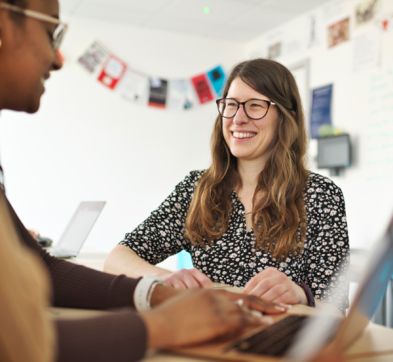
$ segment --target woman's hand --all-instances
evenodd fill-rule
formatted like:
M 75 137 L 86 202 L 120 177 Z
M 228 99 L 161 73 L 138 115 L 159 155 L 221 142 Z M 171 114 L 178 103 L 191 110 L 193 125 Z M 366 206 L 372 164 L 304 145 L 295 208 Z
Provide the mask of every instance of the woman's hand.
M 293 304 L 307 304 L 307 298 L 302 288 L 297 285 L 292 281 L 283 273 L 274 268 L 269 267 L 256 275 L 247 283 L 242 293 L 250 295 L 254 295 L 268 301 L 276 303 Z
M 199 288 L 213 288 L 213 283 L 205 274 L 194 268 L 192 269 L 181 269 L 169 275 L 164 276 L 163 278 L 167 285 L 171 287 L 178 288 L 186 289 Z
M 277 313 L 282 312 L 282 308 L 262 301 L 255 297 L 236 294 L 224 291 L 215 291 L 214 290 L 191 290 L 185 291 L 161 304 L 157 307 L 149 311 L 140 313 L 146 324 L 148 335 L 148 344 L 149 348 L 175 347 L 202 342 L 226 333 L 250 326 L 256 326 L 272 323 L 272 318 L 256 313 L 252 313 L 246 306 L 257 310 L 270 311 Z M 244 303 L 236 303 L 240 298 Z

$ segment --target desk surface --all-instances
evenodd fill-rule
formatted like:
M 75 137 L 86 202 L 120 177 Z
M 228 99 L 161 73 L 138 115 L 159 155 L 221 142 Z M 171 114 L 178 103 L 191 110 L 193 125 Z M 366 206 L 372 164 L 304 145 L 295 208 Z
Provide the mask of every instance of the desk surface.
M 358 340 L 349 347 L 345 354 L 345 360 L 356 362 L 393 362 L 393 329 L 391 329 L 370 323 Z M 78 257 L 69 261 L 80 264 L 98 270 L 102 271 L 104 263 L 107 253 L 102 252 L 89 247 L 83 247 Z M 148 362 L 190 362 L 209 361 L 204 359 L 185 357 L 159 352 L 149 352 L 147 356 L 143 361 Z M 77 318 L 94 316 L 106 312 L 98 311 L 52 309 L 52 314 L 57 317 L 64 318 Z M 293 310 L 296 311 L 296 306 Z

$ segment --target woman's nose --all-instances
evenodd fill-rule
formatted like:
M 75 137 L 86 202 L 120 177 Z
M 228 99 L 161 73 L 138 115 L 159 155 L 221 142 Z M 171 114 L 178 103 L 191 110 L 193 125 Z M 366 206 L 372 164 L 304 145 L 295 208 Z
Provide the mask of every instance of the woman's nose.
M 249 120 L 247 116 L 244 111 L 244 105 L 240 103 L 239 108 L 233 119 L 233 123 L 239 125 L 243 124 L 248 122 Z
M 61 69 L 63 65 L 63 61 L 60 54 L 58 50 L 56 51 L 55 52 L 55 56 L 52 65 L 52 71 L 56 71 Z

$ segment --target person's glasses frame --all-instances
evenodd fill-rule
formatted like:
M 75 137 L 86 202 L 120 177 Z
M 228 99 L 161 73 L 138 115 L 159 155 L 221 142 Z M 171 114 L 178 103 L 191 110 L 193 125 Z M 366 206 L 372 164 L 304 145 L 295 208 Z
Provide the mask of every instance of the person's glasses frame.
M 259 120 L 265 117 L 267 114 L 269 110 L 271 105 L 277 105 L 274 102 L 261 99 L 253 98 L 243 102 L 239 102 L 235 99 L 231 98 L 223 98 L 221 99 L 217 99 L 216 102 L 219 114 L 223 117 L 226 118 L 233 118 L 237 113 L 240 107 L 240 105 L 244 105 L 243 106 L 244 111 L 248 118 L 252 119 L 253 120 Z M 258 118 L 254 118 L 249 116 L 247 113 L 246 107 L 246 103 L 252 101 L 256 101 L 254 100 L 266 102 L 267 106 L 266 113 L 262 116 Z M 221 112 L 220 108 L 220 104 L 221 104 L 227 100 L 231 100 L 237 103 L 237 108 L 235 112 L 232 116 L 224 116 Z
M 0 2 L 0 7 L 8 11 L 15 12 L 34 19 L 45 22 L 51 23 L 57 25 L 52 37 L 52 46 L 55 51 L 58 50 L 66 32 L 69 25 L 49 15 L 43 13 L 28 9 L 24 9 L 20 7 L 6 3 Z

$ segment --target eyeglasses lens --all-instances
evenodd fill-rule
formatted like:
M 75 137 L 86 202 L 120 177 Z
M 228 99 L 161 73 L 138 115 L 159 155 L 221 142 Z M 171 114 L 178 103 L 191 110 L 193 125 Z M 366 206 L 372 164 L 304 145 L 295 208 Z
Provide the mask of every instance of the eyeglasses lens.
M 52 43 L 54 50 L 58 50 L 63 40 L 66 29 L 66 25 L 64 24 L 59 24 L 54 33 Z
M 247 101 L 244 105 L 246 115 L 250 118 L 255 119 L 259 119 L 263 118 L 266 114 L 268 110 L 269 105 L 266 101 L 260 100 L 254 100 L 252 99 Z M 219 112 L 223 117 L 227 118 L 231 118 L 235 116 L 239 107 L 239 103 L 237 101 L 230 99 L 224 99 L 219 102 L 218 107 Z

